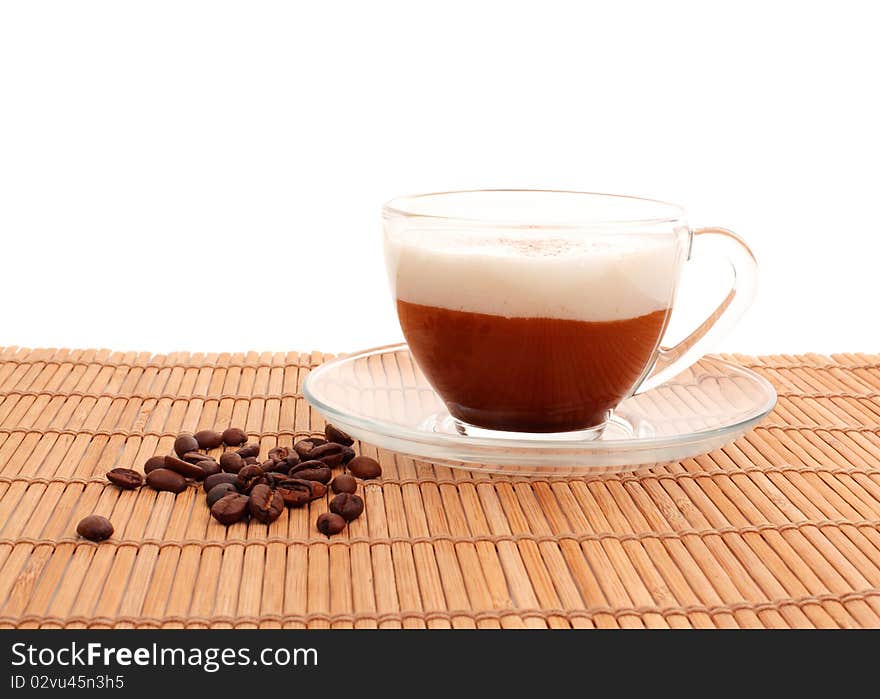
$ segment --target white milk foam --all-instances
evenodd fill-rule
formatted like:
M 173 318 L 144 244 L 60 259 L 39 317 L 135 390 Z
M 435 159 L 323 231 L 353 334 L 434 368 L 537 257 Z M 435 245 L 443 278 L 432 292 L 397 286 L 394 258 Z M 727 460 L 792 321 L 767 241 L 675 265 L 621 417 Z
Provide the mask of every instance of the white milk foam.
M 393 289 L 398 299 L 424 305 L 509 317 L 536 317 L 594 321 L 604 321 L 634 318 L 671 307 L 681 254 L 676 236 L 634 234 L 533 240 L 523 237 L 503 237 L 476 239 L 450 235 L 439 237 L 435 233 L 426 235 L 410 230 L 404 236 L 386 239 L 386 255 Z

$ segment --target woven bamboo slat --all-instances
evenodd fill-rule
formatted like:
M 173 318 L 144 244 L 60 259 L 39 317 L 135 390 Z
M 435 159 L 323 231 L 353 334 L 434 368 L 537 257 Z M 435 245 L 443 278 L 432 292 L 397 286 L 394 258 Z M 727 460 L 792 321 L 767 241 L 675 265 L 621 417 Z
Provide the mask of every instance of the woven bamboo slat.
M 762 374 L 779 390 L 779 405 L 763 424 L 731 445 L 709 454 L 636 472 L 578 477 L 553 475 L 535 479 L 457 471 L 359 444 L 361 452 L 381 459 L 383 478 L 364 484 L 365 514 L 340 535 L 327 540 L 314 529 L 314 519 L 328 507 L 323 499 L 284 514 L 272 524 L 242 523 L 226 528 L 213 520 L 194 486 L 176 496 L 151 490 L 121 491 L 107 484 L 103 473 L 117 466 L 137 468 L 153 453 L 169 451 L 177 433 L 233 424 L 243 426 L 265 450 L 323 430 L 323 422 L 301 397 L 304 376 L 327 357 L 321 353 L 167 354 L 11 347 L 0 349 L 0 627 L 297 628 L 358 627 L 455 628 L 880 627 L 880 354 L 725 356 Z M 90 512 L 110 516 L 116 530 L 112 539 L 98 545 L 75 537 L 75 522 Z

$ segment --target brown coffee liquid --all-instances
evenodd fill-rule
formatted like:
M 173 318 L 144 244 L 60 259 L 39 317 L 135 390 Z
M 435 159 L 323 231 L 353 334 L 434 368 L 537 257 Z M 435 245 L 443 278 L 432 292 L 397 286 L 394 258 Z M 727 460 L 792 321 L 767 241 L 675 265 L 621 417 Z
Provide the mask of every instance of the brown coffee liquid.
M 659 310 L 636 318 L 597 322 L 544 318 L 515 318 L 446 309 L 398 300 L 397 307 L 401 326 L 412 353 L 429 382 L 445 400 L 451 414 L 462 421 L 484 428 L 524 432 L 558 432 L 585 429 L 603 423 L 609 410 L 630 394 L 660 341 L 669 311 Z

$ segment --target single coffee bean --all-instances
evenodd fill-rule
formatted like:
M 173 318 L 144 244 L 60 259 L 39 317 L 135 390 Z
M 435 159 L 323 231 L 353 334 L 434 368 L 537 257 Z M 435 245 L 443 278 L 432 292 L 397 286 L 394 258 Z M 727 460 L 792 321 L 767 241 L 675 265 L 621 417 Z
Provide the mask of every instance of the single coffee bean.
M 225 452 L 220 457 L 219 464 L 223 471 L 230 473 L 238 473 L 244 465 L 244 462 L 240 455 L 234 452 Z
M 78 524 L 76 530 L 78 535 L 89 540 L 97 542 L 108 539 L 113 533 L 114 529 L 110 521 L 105 517 L 98 515 L 89 515 L 82 519 Z
M 285 458 L 275 463 L 274 470 L 283 473 L 287 473 L 294 467 L 300 463 L 300 458 L 294 451 Z
M 329 482 L 332 477 L 332 472 L 330 468 L 326 466 L 322 468 L 315 468 L 303 469 L 294 474 L 296 478 L 307 480 L 316 481 L 325 484 Z
M 325 427 L 325 436 L 328 441 L 334 443 L 344 446 L 351 446 L 354 442 L 353 438 L 343 431 L 328 423 Z
M 277 461 L 273 463 L 272 470 L 278 473 L 288 474 L 290 467 L 286 460 L 281 461 Z
M 268 457 L 276 462 L 280 462 L 288 458 L 293 451 L 291 447 L 287 446 L 277 446 L 268 451 Z
M 166 468 L 179 474 L 186 478 L 190 478 L 196 480 L 202 480 L 206 477 L 206 473 L 199 466 L 182 460 L 170 455 L 166 455 L 165 460 Z
M 263 477 L 259 481 L 259 482 L 267 485 L 272 488 L 276 487 L 283 481 L 288 479 L 287 474 L 277 474 L 278 478 L 276 478 L 276 473 L 263 469 Z M 262 466 L 260 466 L 261 470 Z
M 203 470 L 206 476 L 217 474 L 223 472 L 220 466 L 215 460 L 203 460 L 195 464 L 195 465 Z
M 311 501 L 324 497 L 327 491 L 326 487 L 323 483 L 294 478 L 289 478 L 278 484 L 277 491 L 283 498 L 285 505 L 292 507 L 299 507 L 304 505 Z
M 199 449 L 199 445 L 195 437 L 190 434 L 182 434 L 175 439 L 174 446 L 174 452 L 180 457 L 189 452 L 194 452 Z
M 307 460 L 307 456 L 311 451 L 317 447 L 327 443 L 326 440 L 318 437 L 311 437 L 299 441 L 295 443 L 293 448 L 294 450 L 302 460 Z
M 134 489 L 142 485 L 143 481 L 143 476 L 138 472 L 131 469 L 123 468 L 116 468 L 106 473 L 107 479 L 113 484 L 123 489 L 129 490 Z
M 203 460 L 213 460 L 212 458 L 201 452 L 196 451 L 192 452 L 188 452 L 181 457 L 180 458 L 185 461 L 195 464 Z
M 237 474 L 222 472 L 221 473 L 213 474 L 206 477 L 203 486 L 206 493 L 210 492 L 216 485 L 223 483 L 229 483 L 235 485 L 237 482 Z
M 326 468 L 326 464 L 320 461 L 314 460 L 310 460 L 306 461 L 303 461 L 290 468 L 288 472 L 290 476 L 293 476 L 302 470 L 320 468 Z
M 276 461 L 272 459 L 267 459 L 259 464 L 264 471 L 268 473 L 273 471 L 276 465 Z
M 196 433 L 194 436 L 199 445 L 200 448 L 208 450 L 220 447 L 223 443 L 223 436 L 219 432 L 212 430 L 203 430 Z
M 375 478 L 381 475 L 381 468 L 379 462 L 372 458 L 365 456 L 358 456 L 350 461 L 347 466 L 352 475 L 365 480 Z
M 331 468 L 339 466 L 342 462 L 344 446 L 333 443 L 328 443 L 315 447 L 309 454 L 307 459 L 321 461 L 327 466 Z
M 326 494 L 328 489 L 326 484 L 316 481 L 305 481 L 311 484 L 312 492 L 311 499 L 314 500 L 324 497 Z
M 235 493 L 229 493 L 213 504 L 211 508 L 211 515 L 220 523 L 226 525 L 231 525 L 243 519 L 248 509 L 248 496 Z
M 348 522 L 352 521 L 362 514 L 364 507 L 364 502 L 362 498 L 355 494 L 345 493 L 341 493 L 332 498 L 329 504 L 330 511 L 341 516 Z
M 253 443 L 249 443 L 235 451 L 243 458 L 255 457 L 259 456 L 260 448 L 259 444 Z
M 146 481 L 149 486 L 159 491 L 166 491 L 175 493 L 179 493 L 186 489 L 187 485 L 186 479 L 178 472 L 165 468 L 152 470 L 146 477 Z
M 284 502 L 282 496 L 276 491 L 264 484 L 256 484 L 250 494 L 249 509 L 252 517 L 260 522 L 268 524 L 278 518 L 284 509 Z
M 329 482 L 332 477 L 332 470 L 322 462 L 318 461 L 307 461 L 299 464 L 288 472 L 290 476 L 301 479 L 317 481 L 325 484 Z
M 247 441 L 247 434 L 242 430 L 236 427 L 232 427 L 225 430 L 222 434 L 222 441 L 228 446 L 238 446 Z
M 149 472 L 158 468 L 165 468 L 165 455 L 156 455 L 149 458 L 145 463 L 143 469 L 145 474 L 149 474 Z
M 333 513 L 323 513 L 317 518 L 316 525 L 318 531 L 325 535 L 330 536 L 339 533 L 345 528 L 346 522 L 340 515 Z
M 344 466 L 348 464 L 356 455 L 355 451 L 351 446 L 347 446 L 343 448 L 343 455 L 341 463 Z
M 229 483 L 220 483 L 212 488 L 206 495 L 206 501 L 209 508 L 213 506 L 219 499 L 230 493 L 237 493 L 236 485 Z
M 357 482 L 355 478 L 347 474 L 342 474 L 335 477 L 330 484 L 332 491 L 337 494 L 342 493 L 348 493 L 352 494 L 356 492 L 357 488 Z
M 295 443 L 293 447 L 298 456 L 303 460 L 309 452 L 315 447 L 311 440 L 305 439 L 307 440 L 301 440 Z
M 245 457 L 243 460 L 244 464 L 247 465 L 259 464 L 259 460 L 258 457 L 254 456 L 248 456 L 250 457 Z
M 277 491 L 282 498 L 285 505 L 294 508 L 303 506 L 312 500 L 312 494 L 311 481 L 306 481 L 298 479 L 289 479 L 277 486 Z
M 245 465 L 238 473 L 236 485 L 241 493 L 249 493 L 254 486 L 266 482 L 265 473 L 259 465 Z

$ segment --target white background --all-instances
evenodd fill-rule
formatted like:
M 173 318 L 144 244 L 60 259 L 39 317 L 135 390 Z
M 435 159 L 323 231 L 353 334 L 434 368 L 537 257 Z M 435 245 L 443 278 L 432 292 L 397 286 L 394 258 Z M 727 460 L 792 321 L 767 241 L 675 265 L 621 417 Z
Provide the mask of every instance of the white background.
M 870 3 L 696 2 L 242 2 L 40 2 L 0 3 L 0 225 L 4 300 L 0 344 L 152 350 L 351 350 L 393 341 L 400 336 L 387 290 L 379 234 L 379 208 L 398 194 L 458 188 L 527 186 L 632 193 L 686 204 L 692 224 L 730 226 L 750 242 L 762 268 L 762 288 L 753 310 L 719 349 L 752 353 L 815 351 L 879 351 L 880 137 L 878 22 Z

